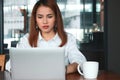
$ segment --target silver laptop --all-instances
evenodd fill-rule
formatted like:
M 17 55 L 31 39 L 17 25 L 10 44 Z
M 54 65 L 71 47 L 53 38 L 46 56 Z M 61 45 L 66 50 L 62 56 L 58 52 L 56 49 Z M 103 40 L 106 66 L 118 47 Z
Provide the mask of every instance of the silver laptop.
M 64 56 L 65 56 L 64 52 L 64 48 L 60 48 L 60 47 L 58 48 L 11 48 L 10 51 L 11 70 L 11 76 L 12 80 L 65 80 L 65 63 Z

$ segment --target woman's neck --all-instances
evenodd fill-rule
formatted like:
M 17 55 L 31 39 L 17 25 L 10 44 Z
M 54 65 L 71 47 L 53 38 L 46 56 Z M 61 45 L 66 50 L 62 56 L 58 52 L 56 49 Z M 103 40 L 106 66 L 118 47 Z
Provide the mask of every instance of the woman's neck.
M 42 33 L 42 38 L 43 36 L 44 40 L 48 41 L 52 39 L 55 35 L 57 33 L 54 32 L 50 32 L 52 33 Z

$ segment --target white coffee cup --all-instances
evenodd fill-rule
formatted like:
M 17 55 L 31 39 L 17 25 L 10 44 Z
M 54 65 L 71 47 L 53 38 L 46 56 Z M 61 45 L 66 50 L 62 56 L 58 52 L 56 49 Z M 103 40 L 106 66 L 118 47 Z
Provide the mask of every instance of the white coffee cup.
M 93 79 L 97 78 L 98 73 L 99 69 L 99 63 L 95 61 L 86 61 L 88 62 L 84 62 L 82 65 L 78 65 L 78 68 L 77 66 L 78 72 L 82 75 L 83 75 L 84 78 L 89 79 Z

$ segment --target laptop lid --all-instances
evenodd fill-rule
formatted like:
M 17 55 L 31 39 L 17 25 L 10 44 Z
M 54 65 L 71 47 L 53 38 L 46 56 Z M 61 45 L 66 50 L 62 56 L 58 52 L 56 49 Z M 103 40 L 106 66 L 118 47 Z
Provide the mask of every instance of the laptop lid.
M 64 52 L 64 48 L 57 47 L 59 48 L 11 48 L 10 51 L 11 70 L 11 72 L 12 80 L 65 80 L 65 63 L 64 56 L 65 56 Z

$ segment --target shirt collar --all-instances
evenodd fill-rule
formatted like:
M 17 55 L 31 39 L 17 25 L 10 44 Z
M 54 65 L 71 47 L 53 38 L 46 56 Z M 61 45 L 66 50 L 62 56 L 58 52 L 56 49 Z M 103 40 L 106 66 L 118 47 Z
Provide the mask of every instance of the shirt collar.
M 59 38 L 58 33 L 54 34 L 56 35 L 50 40 L 55 40 Z M 44 39 L 39 31 L 39 35 L 38 40 L 44 40 Z
M 38 39 L 41 40 L 43 39 L 41 33 L 39 31 L 39 34 Z

